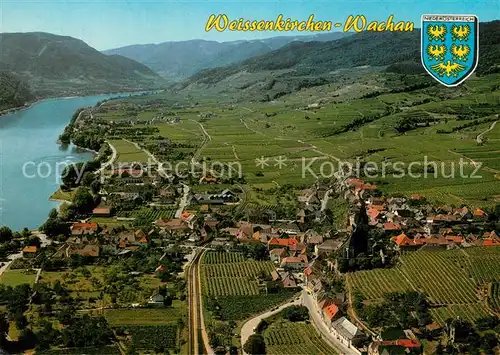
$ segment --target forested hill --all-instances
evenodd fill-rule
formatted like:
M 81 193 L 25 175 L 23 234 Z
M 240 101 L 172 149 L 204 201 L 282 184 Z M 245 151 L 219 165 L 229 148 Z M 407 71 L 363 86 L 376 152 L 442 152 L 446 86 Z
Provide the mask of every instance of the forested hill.
M 329 42 L 295 42 L 274 51 L 225 67 L 203 70 L 189 78 L 186 83 L 193 83 L 214 84 L 238 72 L 256 72 L 268 70 L 288 70 L 288 75 L 320 75 L 327 74 L 342 68 L 350 68 L 362 66 L 389 66 L 399 71 L 405 70 L 405 67 L 414 70 L 422 70 L 420 63 L 420 29 L 407 33 L 383 32 L 382 33 L 364 32 L 355 35 Z M 495 21 L 480 24 L 480 58 L 477 70 L 478 75 L 494 72 L 498 72 L 500 61 L 500 21 Z
M 213 68 L 232 64 L 279 48 L 293 41 L 329 41 L 347 36 L 347 33 L 339 32 L 309 35 L 272 37 L 266 39 L 223 42 L 200 40 L 195 40 L 171 42 L 167 42 L 156 44 L 134 45 L 104 51 L 105 54 L 118 54 L 142 63 L 169 80 L 182 80 L 204 68 Z
M 14 73 L 26 81 L 34 91 L 43 94 L 83 93 L 138 88 L 149 88 L 156 87 L 161 80 L 158 75 L 145 66 L 130 59 L 118 56 L 107 56 L 92 48 L 82 41 L 71 37 L 54 35 L 47 33 L 2 33 L 0 37 L 0 66 Z
M 6 71 L 0 70 L 0 112 L 14 107 L 19 107 L 34 100 L 36 98 L 34 96 L 25 84 L 17 77 L 13 74 Z

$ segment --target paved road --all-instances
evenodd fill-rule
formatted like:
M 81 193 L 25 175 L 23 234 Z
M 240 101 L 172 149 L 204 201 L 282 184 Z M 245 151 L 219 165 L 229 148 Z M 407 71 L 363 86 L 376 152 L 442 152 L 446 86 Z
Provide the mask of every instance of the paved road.
M 241 330 L 241 345 L 243 346 L 250 336 L 250 335 L 254 334 L 254 329 L 260 322 L 262 320 L 278 313 L 285 308 L 294 305 L 300 305 L 302 302 L 301 298 L 296 299 L 291 302 L 285 304 L 274 310 L 266 312 L 251 319 L 244 324 Z
M 311 295 L 309 295 L 306 291 L 302 291 L 302 295 L 301 299 L 304 300 L 302 304 L 308 308 L 311 317 L 316 329 L 319 330 L 322 335 L 322 338 L 328 342 L 335 350 L 341 354 L 350 355 L 358 355 L 353 350 L 346 347 L 335 338 L 322 320 L 319 314 L 316 310 L 314 305 L 314 301 Z
M 175 214 L 175 218 L 179 218 L 184 210 L 188 203 L 188 199 L 190 190 L 190 187 L 187 185 L 183 183 L 180 184 L 182 184 L 184 188 L 183 191 L 183 195 L 180 200 L 178 209 L 177 210 Z

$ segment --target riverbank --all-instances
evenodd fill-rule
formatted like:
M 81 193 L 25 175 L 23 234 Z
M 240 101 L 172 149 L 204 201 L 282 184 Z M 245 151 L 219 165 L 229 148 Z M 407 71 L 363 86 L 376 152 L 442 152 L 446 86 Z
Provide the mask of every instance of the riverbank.
M 65 100 L 95 96 L 111 95 L 116 94 L 128 94 L 136 93 L 139 95 L 145 93 L 159 93 L 164 92 L 164 89 L 156 90 L 143 90 L 139 91 L 135 90 L 128 90 L 111 92 L 89 93 L 84 95 L 66 96 L 55 96 L 40 98 L 30 102 L 25 103 L 24 105 L 10 108 L 6 109 L 0 111 L 0 117 L 4 116 L 32 108 L 36 104 L 46 101 L 53 100 L 58 100 L 62 99 Z

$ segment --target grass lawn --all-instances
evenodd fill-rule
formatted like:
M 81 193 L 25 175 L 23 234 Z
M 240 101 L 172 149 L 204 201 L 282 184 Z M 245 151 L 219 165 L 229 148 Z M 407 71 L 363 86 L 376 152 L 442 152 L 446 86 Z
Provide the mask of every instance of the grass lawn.
M 71 202 L 72 201 L 76 191 L 76 188 L 75 190 L 67 191 L 63 191 L 60 189 L 59 189 L 53 193 L 50 197 L 49 199 L 55 200 L 59 200 Z
M 186 304 L 179 300 L 174 300 L 172 306 L 167 308 L 148 308 L 126 309 L 113 309 L 105 310 L 104 316 L 111 326 L 126 325 L 158 325 L 171 323 L 183 318 L 186 314 Z
M 33 286 L 36 276 L 36 271 L 31 272 L 27 272 L 27 271 L 23 269 L 19 269 L 13 270 L 7 269 L 0 277 L 0 283 L 6 285 L 11 286 L 15 286 L 27 283 Z

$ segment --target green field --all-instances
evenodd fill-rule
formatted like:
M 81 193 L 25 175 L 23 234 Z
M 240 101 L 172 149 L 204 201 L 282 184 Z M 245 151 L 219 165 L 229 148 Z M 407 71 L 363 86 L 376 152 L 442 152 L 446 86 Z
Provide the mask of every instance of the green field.
M 323 355 L 335 354 L 335 352 L 321 337 L 311 324 L 302 323 L 276 322 L 267 328 L 263 333 L 266 345 L 266 353 L 270 355 L 284 355 L 307 354 L 314 354 Z
M 305 186 L 314 182 L 321 171 L 328 177 L 337 168 L 339 160 L 353 162 L 358 158 L 377 163 L 403 163 L 407 174 L 411 162 L 424 163 L 424 156 L 430 164 L 437 163 L 436 176 L 429 174 L 427 178 L 399 177 L 389 173 L 382 176 L 382 172 L 369 179 L 387 194 L 406 194 L 419 193 L 435 201 L 457 205 L 490 206 L 498 203 L 500 192 L 500 167 L 497 157 L 500 150 L 499 125 L 485 134 L 482 145 L 477 144 L 476 137 L 492 125 L 500 99 L 500 91 L 494 88 L 500 79 L 499 75 L 472 78 L 452 95 L 444 88 L 434 86 L 411 89 L 412 79 L 392 74 L 369 73 L 350 81 L 349 85 L 338 83 L 306 88 L 269 102 L 231 102 L 231 94 L 221 98 L 208 90 L 196 92 L 196 104 L 177 108 L 166 106 L 162 109 L 177 119 L 178 123 L 154 122 L 151 126 L 158 130 L 158 135 L 176 144 L 186 145 L 173 148 L 168 159 L 188 162 L 193 154 L 196 160 L 216 161 L 226 164 L 225 175 L 236 174 L 240 166 L 250 192 L 260 189 L 266 190 L 285 184 Z M 128 142 L 114 140 L 119 146 L 119 161 L 136 160 L 148 158 Z M 396 128 L 399 122 L 408 119 L 427 119 L 432 123 L 416 126 L 402 134 Z M 138 112 L 138 119 L 149 119 L 160 110 L 155 108 L 150 111 Z M 474 170 L 473 163 L 483 163 L 476 175 L 481 175 L 480 179 L 468 178 Z M 249 193 L 249 202 L 267 204 L 256 193 Z M 174 101 L 192 103 L 188 97 L 162 98 L 165 102 Z M 146 134 L 140 138 L 152 145 L 158 137 Z M 124 115 L 120 110 L 110 110 L 103 115 L 109 117 Z M 129 103 L 144 102 L 145 98 L 126 98 Z M 463 170 L 466 176 L 460 176 L 459 164 L 462 159 L 465 165 Z M 265 158 L 265 164 L 258 167 L 256 159 Z M 210 112 L 215 117 L 203 118 L 201 114 Z M 123 129 L 123 136 L 131 135 L 131 129 Z M 450 171 L 456 172 L 454 178 L 447 178 Z M 415 77 L 415 82 L 422 82 L 422 77 Z M 307 108 L 311 104 L 319 104 L 313 108 Z M 160 99 L 161 95 L 154 95 L 154 99 Z M 459 127 L 472 122 L 471 126 Z M 134 129 L 144 127 L 138 124 Z
M 151 223 L 160 218 L 167 219 L 173 218 L 175 214 L 176 210 L 175 206 L 170 208 L 160 207 L 143 207 L 137 210 L 129 211 L 121 211 L 117 213 L 117 217 L 138 218 L 144 220 L 146 224 Z
M 111 140 L 109 143 L 116 148 L 117 154 L 116 162 L 121 163 L 132 163 L 134 162 L 143 163 L 148 161 L 149 157 L 142 149 L 138 149 L 134 144 L 125 140 L 122 139 L 118 140 Z
M 148 308 L 126 309 L 111 309 L 105 310 L 104 315 L 108 322 L 111 326 L 130 325 L 158 325 L 175 323 L 179 319 L 183 318 L 186 313 L 186 306 L 184 302 L 176 300 L 172 303 L 172 307 L 164 308 Z
M 485 287 L 489 282 L 500 279 L 500 271 L 498 267 L 500 263 L 500 248 L 494 247 L 471 247 L 473 248 L 445 251 L 423 251 L 406 254 L 401 256 L 399 266 L 391 269 L 378 269 L 351 273 L 347 275 L 348 282 L 354 290 L 359 291 L 367 300 L 380 300 L 385 293 L 415 290 L 426 294 L 430 303 L 434 306 L 431 313 L 438 322 L 442 323 L 448 316 L 459 315 L 467 319 L 473 320 L 488 314 L 484 300 L 479 295 L 479 290 Z
M 33 285 L 35 281 L 37 270 L 26 271 L 25 269 L 17 269 L 13 270 L 7 269 L 0 277 L 0 283 L 9 286 L 15 286 L 27 283 Z
M 259 288 L 259 277 L 264 273 L 268 276 L 274 269 L 273 263 L 266 261 L 246 260 L 239 254 L 220 252 L 207 252 L 203 258 L 201 266 L 201 275 L 203 282 L 203 294 L 209 296 L 226 296 L 249 295 L 257 295 L 260 293 Z

